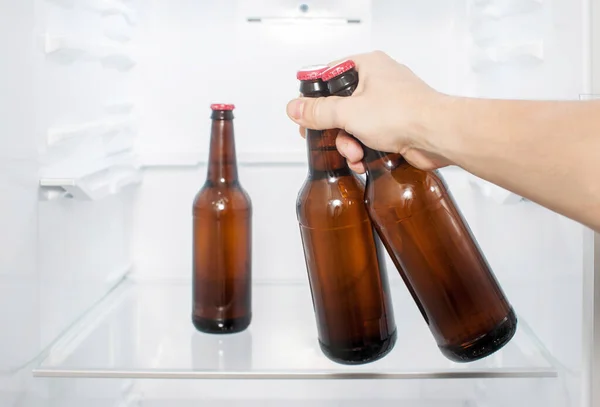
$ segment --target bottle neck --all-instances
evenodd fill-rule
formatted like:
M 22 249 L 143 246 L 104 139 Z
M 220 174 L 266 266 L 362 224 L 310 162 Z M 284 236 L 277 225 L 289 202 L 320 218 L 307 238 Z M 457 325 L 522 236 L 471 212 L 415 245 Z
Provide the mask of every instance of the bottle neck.
M 236 183 L 238 179 L 237 164 L 234 135 L 233 118 L 232 112 L 214 112 L 222 114 L 213 115 L 210 146 L 207 180 L 214 184 L 227 184 Z
M 370 178 L 375 179 L 384 173 L 392 171 L 402 165 L 407 163 L 402 155 L 394 153 L 388 153 L 375 150 L 363 145 L 364 157 L 363 161 L 366 167 L 367 174 Z
M 328 130 L 316 130 L 306 129 L 306 137 L 308 149 L 308 154 L 309 176 L 314 179 L 325 178 L 335 178 L 351 174 L 345 158 L 338 152 L 335 142 L 338 130 L 334 129 Z
M 306 129 L 306 138 L 308 150 L 309 179 L 320 179 L 324 178 L 331 179 L 351 174 L 350 170 L 344 157 L 339 154 L 335 143 L 338 131 L 334 129 L 328 130 L 318 130 Z M 319 79 L 310 81 L 301 81 L 300 86 L 300 91 L 303 96 L 312 98 L 325 97 L 329 95 L 326 84 L 322 80 Z

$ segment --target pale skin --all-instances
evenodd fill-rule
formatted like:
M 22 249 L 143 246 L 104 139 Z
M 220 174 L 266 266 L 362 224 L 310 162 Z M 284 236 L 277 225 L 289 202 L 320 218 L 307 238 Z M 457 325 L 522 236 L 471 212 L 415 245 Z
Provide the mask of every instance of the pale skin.
M 382 151 L 400 153 L 413 165 L 424 170 L 430 170 L 454 164 L 467 171 L 600 232 L 600 101 L 528 101 L 481 99 L 447 95 L 433 89 L 415 75 L 411 70 L 380 51 L 348 57 L 356 63 L 360 81 L 358 87 L 351 97 L 299 98 L 290 101 L 287 107 L 287 115 L 302 128 L 322 129 L 335 128 L 342 129 L 337 139 L 337 148 L 355 172 L 364 173 L 362 148 L 350 133 L 368 146 Z

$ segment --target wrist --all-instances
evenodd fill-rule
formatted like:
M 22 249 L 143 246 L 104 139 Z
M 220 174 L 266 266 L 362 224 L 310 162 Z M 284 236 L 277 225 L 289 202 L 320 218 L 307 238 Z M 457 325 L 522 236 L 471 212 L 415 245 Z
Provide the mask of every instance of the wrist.
M 461 128 L 464 127 L 462 122 L 464 117 L 465 107 L 468 103 L 467 98 L 437 93 L 428 107 L 424 111 L 420 132 L 420 139 L 423 144 L 419 148 L 441 158 L 450 162 L 456 162 L 457 156 L 460 149 Z

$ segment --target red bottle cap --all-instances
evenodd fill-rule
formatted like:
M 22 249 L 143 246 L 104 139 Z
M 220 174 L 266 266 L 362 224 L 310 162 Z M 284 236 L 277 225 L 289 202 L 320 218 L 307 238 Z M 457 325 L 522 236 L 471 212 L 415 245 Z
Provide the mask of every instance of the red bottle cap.
M 214 103 L 216 104 L 211 104 L 211 110 L 215 111 L 216 110 L 230 111 L 234 110 L 235 107 L 234 104 L 228 104 L 218 103 Z
M 297 79 L 303 81 L 320 79 L 323 72 L 329 68 L 325 65 L 313 65 L 311 66 L 305 67 L 297 71 Z
M 338 64 L 327 69 L 321 73 L 321 79 L 324 81 L 328 81 L 356 67 L 354 61 L 350 60 L 346 60 Z

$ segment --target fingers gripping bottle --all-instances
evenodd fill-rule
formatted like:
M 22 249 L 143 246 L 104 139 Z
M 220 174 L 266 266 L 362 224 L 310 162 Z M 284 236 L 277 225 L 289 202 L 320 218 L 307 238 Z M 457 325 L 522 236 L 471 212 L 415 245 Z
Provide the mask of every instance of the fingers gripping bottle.
M 320 131 L 308 129 L 306 133 L 309 169 L 307 178 L 298 196 L 297 211 L 317 325 L 320 346 L 324 354 L 333 361 L 344 364 L 362 364 L 380 359 L 393 348 L 396 338 L 396 330 L 382 248 L 378 244 L 363 201 L 364 186 L 361 180 L 351 172 L 345 160 L 335 148 L 336 130 Z M 300 92 L 307 97 L 327 96 L 326 86 L 320 78 L 321 72 L 327 67 L 312 67 L 298 72 L 297 77 L 300 81 Z
M 442 353 L 448 358 L 457 362 L 468 362 L 483 358 L 497 351 L 510 341 L 516 332 L 517 320 L 514 312 L 440 174 L 417 169 L 408 164 L 401 155 L 376 151 L 363 145 L 367 177 L 365 200 L 369 215 L 396 266 L 423 315 Z M 330 95 L 351 96 L 358 83 L 358 74 L 352 61 L 345 61 L 323 72 L 322 79 L 327 82 Z
M 251 306 L 251 259 L 252 237 L 251 229 L 252 207 L 250 198 L 239 182 L 237 168 L 233 121 L 233 105 L 225 104 L 212 104 L 212 124 L 208 170 L 206 182 L 195 198 L 193 206 L 193 304 L 192 321 L 197 330 L 207 333 L 231 333 L 243 331 L 249 326 L 252 317 Z

